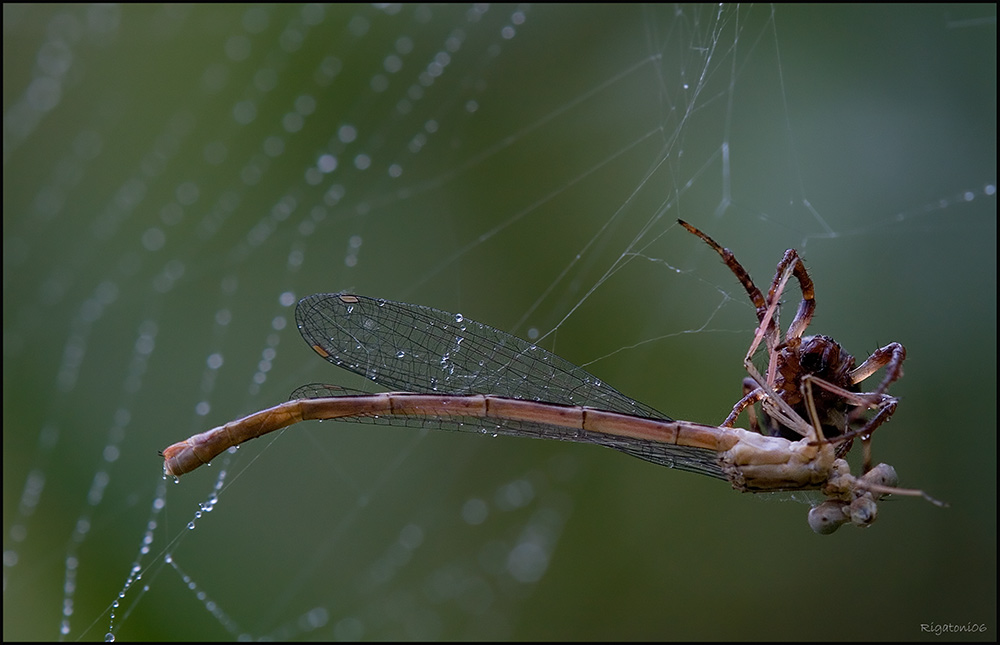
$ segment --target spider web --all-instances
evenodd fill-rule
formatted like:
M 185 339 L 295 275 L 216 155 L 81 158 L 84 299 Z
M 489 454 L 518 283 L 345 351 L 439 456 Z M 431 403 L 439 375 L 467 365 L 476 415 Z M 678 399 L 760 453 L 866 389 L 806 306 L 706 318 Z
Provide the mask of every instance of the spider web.
M 4 639 L 25 639 L 791 639 L 910 638 L 935 630 L 995 634 L 996 80 L 994 7 L 462 6 L 4 6 Z M 816 283 L 818 308 L 811 332 L 831 334 L 859 358 L 894 339 L 909 349 L 899 411 L 874 442 L 876 457 L 897 466 L 904 485 L 923 488 L 953 504 L 947 511 L 909 499 L 886 504 L 874 529 L 817 539 L 806 527 L 804 506 L 763 504 L 712 479 L 670 471 L 597 447 L 348 424 L 312 423 L 249 444 L 174 484 L 163 481 L 157 449 L 283 399 L 303 382 L 366 386 L 318 359 L 297 335 L 292 312 L 298 297 L 341 289 L 453 311 L 537 342 L 673 418 L 718 423 L 740 396 L 741 359 L 753 333 L 754 313 L 734 278 L 708 248 L 673 223 L 681 216 L 732 249 L 760 286 L 767 285 L 784 248 L 799 248 Z M 879 598 L 857 614 L 858 598 Z

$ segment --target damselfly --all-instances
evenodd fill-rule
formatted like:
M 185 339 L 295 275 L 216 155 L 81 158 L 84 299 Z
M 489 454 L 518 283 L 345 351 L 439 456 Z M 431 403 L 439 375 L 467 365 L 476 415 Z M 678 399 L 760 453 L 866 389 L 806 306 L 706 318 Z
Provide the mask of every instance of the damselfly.
M 780 380 L 782 351 L 806 352 L 816 337 L 801 337 L 812 313 L 812 284 L 793 250 L 786 253 L 766 300 L 729 252 L 696 229 L 681 222 L 715 248 L 734 270 L 757 307 L 760 324 L 746 361 L 750 374 L 744 395 L 722 427 L 678 421 L 624 395 L 576 365 L 525 340 L 462 316 L 427 307 L 343 293 L 310 295 L 299 301 L 295 317 L 302 337 L 322 358 L 396 392 L 368 394 L 330 385 L 310 384 L 293 391 L 291 400 L 173 444 L 163 451 L 165 474 L 179 477 L 245 441 L 305 420 L 338 419 L 599 444 L 662 465 L 726 480 L 739 491 L 759 492 L 818 490 L 827 499 L 809 511 L 809 524 L 817 533 L 830 533 L 846 522 L 868 527 L 877 517 L 877 500 L 891 492 L 929 497 L 920 491 L 896 488 L 896 471 L 886 463 L 870 467 L 869 434 L 891 414 L 897 402 L 884 391 L 902 373 L 899 365 L 873 393 L 858 393 L 828 382 L 821 371 L 804 370 L 793 390 Z M 793 275 L 799 280 L 805 298 L 784 342 L 777 331 L 777 300 Z M 866 442 L 864 473 L 854 477 L 844 456 L 857 435 Z M 733 427 L 738 414 L 759 402 L 768 435 L 759 430 L 755 414 L 749 430 Z M 891 361 L 880 356 L 878 363 L 844 371 L 848 386 L 855 384 Z M 760 375 L 749 359 L 762 342 L 770 355 L 767 376 Z M 848 408 L 877 410 L 872 420 L 851 418 Z M 814 388 L 825 396 L 818 406 Z

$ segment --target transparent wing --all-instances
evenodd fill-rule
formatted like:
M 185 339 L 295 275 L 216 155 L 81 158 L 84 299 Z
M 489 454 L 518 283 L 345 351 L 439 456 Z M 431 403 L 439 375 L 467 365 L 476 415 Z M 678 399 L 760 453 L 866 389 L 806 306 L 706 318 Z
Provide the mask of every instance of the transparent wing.
M 347 294 L 316 294 L 301 299 L 296 309 L 296 320 L 301 334 L 308 344 L 329 362 L 363 376 L 391 390 L 425 393 L 462 394 L 490 394 L 504 397 L 585 406 L 651 418 L 670 420 L 665 415 L 620 393 L 583 369 L 548 351 L 510 334 L 462 316 L 423 306 Z

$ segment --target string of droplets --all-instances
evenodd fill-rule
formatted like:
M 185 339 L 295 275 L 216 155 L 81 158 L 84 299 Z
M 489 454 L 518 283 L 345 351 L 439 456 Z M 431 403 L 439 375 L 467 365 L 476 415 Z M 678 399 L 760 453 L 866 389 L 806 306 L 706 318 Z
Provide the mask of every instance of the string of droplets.
M 142 561 L 150 552 L 155 539 L 156 530 L 159 524 L 158 517 L 166 505 L 165 493 L 166 489 L 165 483 L 161 482 L 158 487 L 151 506 L 150 514 L 141 543 L 139 554 L 133 563 L 126 580 L 117 597 L 112 603 L 109 613 L 109 621 L 104 640 L 110 642 L 115 640 L 116 620 L 118 609 L 132 587 L 143 578 L 143 571 Z M 130 609 L 138 605 L 139 600 L 149 589 L 149 585 L 143 585 L 139 595 L 133 598 Z M 69 626 L 66 622 L 67 634 Z
M 138 556 L 131 566 L 128 576 L 116 599 L 112 602 L 105 640 L 109 642 L 115 640 L 117 611 L 133 586 L 142 579 L 144 570 L 142 561 L 151 551 L 151 547 L 155 539 L 155 532 L 159 525 L 157 518 L 166 505 L 166 490 L 165 483 L 161 483 L 154 498 L 149 519 L 142 540 Z M 212 490 L 205 501 L 200 503 L 194 517 L 187 525 L 188 530 L 193 530 L 198 519 L 215 508 L 219 500 L 219 495 L 225 482 L 228 471 L 221 469 Z M 136 607 L 142 597 L 149 589 L 149 585 L 143 585 L 139 595 L 133 598 L 130 609 Z M 164 557 L 164 561 L 180 573 L 172 554 L 168 552 Z M 206 604 L 206 608 L 218 618 L 217 607 Z M 185 583 L 191 588 L 194 583 L 185 575 Z M 68 634 L 68 622 L 65 626 Z M 180 538 L 174 538 L 174 543 Z M 198 598 L 204 600 L 202 596 Z
M 198 600 L 202 602 L 208 612 L 212 614 L 225 629 L 242 640 L 246 639 L 245 635 L 234 620 L 220 608 L 217 602 L 208 596 L 207 592 L 199 588 L 196 582 L 186 573 L 181 568 L 174 560 L 171 554 L 167 554 L 164 558 L 164 562 L 168 564 L 178 575 L 184 584 L 195 596 Z
M 133 345 L 133 353 L 122 389 L 124 401 L 116 411 L 114 421 L 109 432 L 108 440 L 102 452 L 103 458 L 101 466 L 95 474 L 87 494 L 87 503 L 75 524 L 64 562 L 65 567 L 63 591 L 62 616 L 59 630 L 60 638 L 65 638 L 71 631 L 71 621 L 75 608 L 76 583 L 79 566 L 79 550 L 89 534 L 92 526 L 92 515 L 101 505 L 113 473 L 112 465 L 118 461 L 131 417 L 128 411 L 135 394 L 141 387 L 142 377 L 146 371 L 150 357 L 154 349 L 158 327 L 153 320 L 145 320 L 140 324 L 139 333 Z

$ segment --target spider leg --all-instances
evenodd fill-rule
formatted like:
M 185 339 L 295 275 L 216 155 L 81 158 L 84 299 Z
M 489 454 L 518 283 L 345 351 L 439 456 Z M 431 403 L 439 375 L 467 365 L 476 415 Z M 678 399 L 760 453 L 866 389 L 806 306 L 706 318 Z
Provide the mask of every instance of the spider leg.
M 804 396 L 804 400 L 815 435 L 816 443 L 823 443 L 825 440 L 823 435 L 822 428 L 812 391 L 812 386 L 813 378 L 809 375 L 803 377 L 801 385 Z
M 875 351 L 858 367 L 850 372 L 849 376 L 852 384 L 856 384 L 868 378 L 883 367 L 887 368 L 886 375 L 881 383 L 871 394 L 876 395 L 884 393 L 890 385 L 903 375 L 902 365 L 906 355 L 905 349 L 899 342 L 893 342 Z
M 861 437 L 864 455 L 863 473 L 867 473 L 871 468 L 871 453 L 870 440 L 872 433 L 892 416 L 898 404 L 898 400 L 885 394 L 851 392 L 810 374 L 803 378 L 802 385 L 811 414 L 815 409 L 811 388 L 814 383 L 821 388 L 838 395 L 861 410 L 872 408 L 877 410 L 876 414 L 866 421 L 862 427 L 856 430 L 850 431 L 829 440 L 832 443 L 839 443 Z
M 794 275 L 799 283 L 803 298 L 786 335 L 785 342 L 800 338 L 811 321 L 816 306 L 815 301 L 814 285 L 796 251 L 788 249 L 778 265 L 777 271 L 768 293 L 767 305 L 762 316 L 758 313 L 760 324 L 744 361 L 745 366 L 749 365 L 761 342 L 764 341 L 769 354 L 767 371 L 768 381 L 760 384 L 769 388 L 773 386 L 778 372 L 778 353 L 777 348 L 780 340 L 778 328 L 778 308 L 781 296 L 784 292 L 790 279 Z M 785 424 L 794 428 L 797 424 Z M 756 373 L 748 368 L 752 376 Z
M 764 312 L 767 308 L 767 304 L 760 290 L 756 287 L 747 271 L 741 265 L 729 249 L 723 247 L 702 231 L 682 220 L 677 219 L 678 223 L 691 233 L 699 237 L 721 256 L 724 262 L 736 276 L 745 289 L 756 309 L 758 320 L 763 323 Z
M 684 228 L 704 241 L 719 254 L 744 287 L 754 306 L 761 326 L 770 331 L 764 320 L 770 303 L 776 302 L 788 280 L 782 276 L 790 265 L 803 293 L 803 299 L 788 331 L 786 338 L 800 337 L 810 322 L 815 308 L 815 300 L 814 285 L 801 259 L 794 249 L 787 250 L 777 267 L 775 276 L 766 300 L 749 275 L 728 248 L 723 247 L 702 231 L 682 220 L 677 220 Z
M 749 363 L 763 340 L 768 351 L 767 386 L 773 385 L 777 372 L 777 361 L 778 355 L 777 348 L 779 339 L 778 324 L 780 297 L 787 285 L 794 271 L 793 265 L 788 265 L 782 272 L 777 275 L 769 290 L 768 303 L 753 341 L 744 360 L 745 365 Z M 766 383 L 760 383 L 763 387 Z M 762 330 L 767 330 L 767 334 Z
M 897 399 L 883 393 L 875 392 L 852 392 L 827 381 L 814 375 L 806 375 L 802 377 L 803 386 L 807 383 L 813 383 L 825 390 L 843 398 L 850 404 L 857 407 L 868 409 L 879 409 L 886 406 L 890 402 L 897 402 Z
M 875 351 L 858 367 L 850 372 L 848 376 L 852 384 L 856 384 L 870 377 L 882 367 L 886 367 L 886 373 L 881 383 L 872 392 L 862 395 L 873 401 L 877 401 L 879 396 L 883 396 L 890 385 L 903 375 L 902 365 L 906 355 L 905 348 L 899 343 L 893 342 Z M 850 413 L 850 418 L 853 423 L 863 417 L 866 407 L 861 405 Z
M 777 285 L 780 275 L 790 267 L 798 282 L 803 296 L 795 316 L 786 333 L 786 340 L 801 337 L 810 323 L 816 307 L 814 287 L 803 262 L 794 249 L 788 249 L 778 265 L 775 279 L 772 289 Z
M 749 274 L 736 258 L 732 251 L 719 245 L 715 240 L 695 227 L 682 220 L 677 222 L 691 233 L 697 236 L 716 251 L 743 286 L 756 310 L 759 325 L 752 344 L 747 354 L 747 359 L 751 358 L 763 340 L 773 358 L 773 351 L 780 339 L 777 327 L 777 302 L 788 281 L 787 268 L 798 257 L 793 250 L 787 251 L 782 261 L 779 265 L 777 273 L 770 287 L 767 300 L 753 281 Z M 799 278 L 801 284 L 803 276 L 807 282 L 803 283 L 804 290 L 808 288 L 810 300 L 812 296 L 812 283 L 805 274 L 803 265 Z M 769 364 L 769 375 L 773 366 Z
M 809 438 L 813 441 L 822 441 L 822 434 L 818 434 L 814 426 L 801 417 L 790 405 L 771 388 L 761 376 L 752 362 L 746 361 L 745 365 L 752 378 L 759 384 L 764 393 L 761 402 L 762 408 L 771 418 L 776 420 L 786 427 L 804 438 Z
M 753 379 L 747 378 L 743 382 L 743 388 L 744 396 L 736 404 L 729 415 L 721 425 L 723 427 L 733 427 L 738 416 L 746 409 L 749 418 L 751 431 L 760 434 L 760 430 L 755 409 L 754 404 L 762 400 L 766 395 L 763 389 L 761 389 Z

